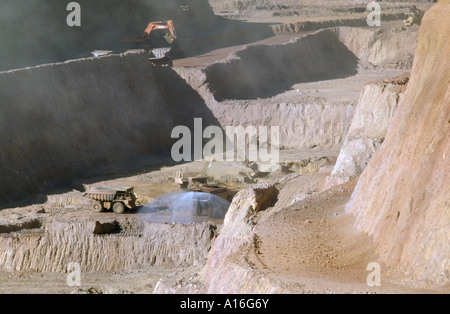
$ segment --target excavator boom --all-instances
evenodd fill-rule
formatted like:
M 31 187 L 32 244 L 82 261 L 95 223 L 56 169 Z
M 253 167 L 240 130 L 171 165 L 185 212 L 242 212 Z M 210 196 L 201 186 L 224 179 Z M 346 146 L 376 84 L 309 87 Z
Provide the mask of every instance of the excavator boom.
M 167 21 L 150 22 L 144 32 L 140 37 L 132 36 L 128 36 L 123 38 L 124 42 L 139 43 L 144 43 L 150 41 L 151 33 L 156 30 L 169 30 L 170 34 L 167 34 L 165 37 L 168 43 L 171 44 L 177 39 L 177 34 L 172 19 Z
M 173 21 L 171 20 L 167 20 L 169 21 L 163 21 L 153 22 L 149 23 L 149 24 L 144 32 L 143 37 L 150 38 L 151 32 L 155 30 L 163 30 L 168 29 L 174 41 L 177 37 L 177 36 Z

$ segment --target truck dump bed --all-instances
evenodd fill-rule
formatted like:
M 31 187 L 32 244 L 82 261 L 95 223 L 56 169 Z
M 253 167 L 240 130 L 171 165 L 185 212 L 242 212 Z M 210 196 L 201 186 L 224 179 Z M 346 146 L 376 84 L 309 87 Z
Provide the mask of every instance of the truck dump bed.
M 131 188 L 110 189 L 108 188 L 96 188 L 98 189 L 93 189 L 86 192 L 83 196 L 87 197 L 94 200 L 104 202 L 112 202 L 115 198 L 117 194 L 121 192 L 124 193 L 128 194 L 133 192 Z

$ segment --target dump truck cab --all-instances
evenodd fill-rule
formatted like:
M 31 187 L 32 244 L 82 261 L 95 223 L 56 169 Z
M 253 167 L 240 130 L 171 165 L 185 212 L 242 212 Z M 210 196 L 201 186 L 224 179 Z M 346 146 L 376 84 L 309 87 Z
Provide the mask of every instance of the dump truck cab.
M 128 188 L 98 188 L 92 189 L 86 192 L 83 196 L 88 198 L 92 200 L 91 205 L 91 211 L 98 213 L 107 210 L 112 210 L 117 214 L 123 214 L 127 209 L 131 209 L 136 207 L 136 195 L 134 194 L 134 190 L 133 186 Z

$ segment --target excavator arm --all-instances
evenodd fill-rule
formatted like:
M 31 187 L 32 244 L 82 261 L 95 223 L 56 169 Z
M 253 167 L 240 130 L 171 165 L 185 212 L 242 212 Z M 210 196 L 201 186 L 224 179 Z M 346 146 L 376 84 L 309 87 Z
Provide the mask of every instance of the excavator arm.
M 177 34 L 172 19 L 167 21 L 150 22 L 144 32 L 140 37 L 130 36 L 125 37 L 122 39 L 126 42 L 137 43 L 144 43 L 149 41 L 152 32 L 158 30 L 169 30 L 170 34 L 166 34 L 165 38 L 168 43 L 171 44 L 177 39 Z
M 178 37 L 177 36 L 173 21 L 169 20 L 167 21 L 150 22 L 148 26 L 144 32 L 143 36 L 147 39 L 149 39 L 152 32 L 156 30 L 162 30 L 167 29 L 169 30 L 171 35 L 174 40 Z

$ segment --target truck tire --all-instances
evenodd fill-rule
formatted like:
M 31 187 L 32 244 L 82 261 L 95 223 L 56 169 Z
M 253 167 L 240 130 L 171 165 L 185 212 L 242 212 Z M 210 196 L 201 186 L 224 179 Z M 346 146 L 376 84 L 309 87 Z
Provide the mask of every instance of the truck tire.
M 114 213 L 119 214 L 123 214 L 125 211 L 125 207 L 123 203 L 119 202 L 118 202 L 113 205 L 113 209 Z
M 102 212 L 103 210 L 103 205 L 102 203 L 98 201 L 94 201 L 92 204 L 91 209 L 93 212 L 98 213 Z

